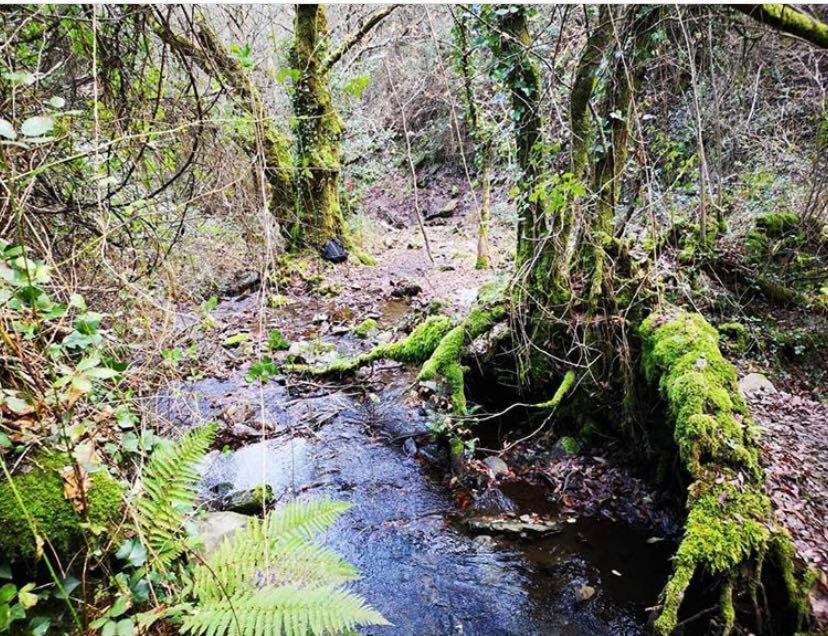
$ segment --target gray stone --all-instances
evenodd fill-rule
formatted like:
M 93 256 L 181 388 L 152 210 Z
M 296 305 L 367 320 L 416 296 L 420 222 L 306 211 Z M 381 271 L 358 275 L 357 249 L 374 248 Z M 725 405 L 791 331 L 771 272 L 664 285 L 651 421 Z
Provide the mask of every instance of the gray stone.
M 446 218 L 452 216 L 459 204 L 459 199 L 451 199 L 444 205 L 441 208 L 426 215 L 426 220 L 429 220 L 439 218 Z
M 544 535 L 554 533 L 558 533 L 562 531 L 561 525 L 557 522 L 553 521 L 539 520 L 536 522 L 525 522 L 508 519 L 495 519 L 480 517 L 465 520 L 467 525 L 472 531 L 488 533 L 505 534 L 514 534 L 525 537 L 532 535 Z
M 495 477 L 509 473 L 509 467 L 502 459 L 496 456 L 488 456 L 483 461 L 492 477 Z
M 744 395 L 748 395 L 753 393 L 760 392 L 774 393 L 776 390 L 774 386 L 766 376 L 760 373 L 750 373 L 742 378 L 739 383 L 740 392 Z
M 593 597 L 596 591 L 594 587 L 587 585 L 583 585 L 576 591 L 575 595 L 577 601 L 582 602 L 586 601 Z
M 409 437 L 405 440 L 403 444 L 403 448 L 405 452 L 408 456 L 412 456 L 416 455 L 418 451 L 416 441 L 415 443 L 414 439 Z
M 221 545 L 224 539 L 228 538 L 247 525 L 249 517 L 235 512 L 227 511 L 205 513 L 197 522 L 198 534 L 204 544 L 199 552 L 202 557 L 208 557 Z

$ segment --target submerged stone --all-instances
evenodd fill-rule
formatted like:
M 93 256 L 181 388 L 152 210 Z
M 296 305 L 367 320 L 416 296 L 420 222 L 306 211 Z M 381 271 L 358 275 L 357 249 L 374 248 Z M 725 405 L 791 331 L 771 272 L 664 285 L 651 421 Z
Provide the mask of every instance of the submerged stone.
M 236 512 L 229 511 L 207 512 L 197 522 L 197 533 L 202 542 L 202 546 L 199 553 L 204 558 L 212 554 L 222 543 L 224 539 L 228 538 L 247 525 L 250 517 Z

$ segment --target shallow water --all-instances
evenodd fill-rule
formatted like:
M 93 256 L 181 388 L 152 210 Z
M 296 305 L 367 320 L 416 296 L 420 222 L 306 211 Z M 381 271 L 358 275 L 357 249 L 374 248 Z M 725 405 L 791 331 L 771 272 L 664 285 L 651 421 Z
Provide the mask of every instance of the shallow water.
M 426 431 L 424 417 L 402 404 L 397 390 L 389 390 L 378 404 L 339 394 L 291 399 L 286 388 L 271 382 L 263 390 L 235 381 L 206 380 L 183 387 L 158 405 L 181 423 L 203 422 L 215 416 L 229 403 L 251 402 L 272 426 L 271 438 L 228 452 L 213 451 L 204 461 L 204 489 L 227 483 L 240 490 L 266 481 L 280 498 L 330 496 L 353 504 L 325 540 L 361 569 L 364 577 L 352 587 L 394 623 L 394 627 L 365 629 L 368 634 L 567 634 L 638 634 L 644 632 L 647 606 L 654 604 L 668 572 L 669 548 L 662 543 L 647 543 L 647 535 L 606 519 L 583 519 L 563 524 L 562 533 L 540 539 L 476 537 L 465 529 L 450 493 L 430 468 L 402 451 L 403 438 Z M 518 483 L 503 486 L 503 491 L 520 512 L 555 515 L 541 489 Z M 595 587 L 597 593 L 587 601 L 576 601 L 576 591 L 584 585 Z

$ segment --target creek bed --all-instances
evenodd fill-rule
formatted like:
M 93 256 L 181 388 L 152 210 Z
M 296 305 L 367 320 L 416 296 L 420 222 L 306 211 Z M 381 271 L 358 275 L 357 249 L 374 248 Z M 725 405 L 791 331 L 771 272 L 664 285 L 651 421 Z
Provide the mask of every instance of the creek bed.
M 648 541 L 648 534 L 604 518 L 581 518 L 572 523 L 561 522 L 560 532 L 539 538 L 499 535 L 474 535 L 463 522 L 451 493 L 429 465 L 403 451 L 403 439 L 426 431 L 425 418 L 402 402 L 400 387 L 384 390 L 378 403 L 339 392 L 326 395 L 291 397 L 287 388 L 273 382 L 260 389 L 239 379 L 221 380 L 208 379 L 182 386 L 157 403 L 167 416 L 185 426 L 216 419 L 230 406 L 247 403 L 271 425 L 268 439 L 212 452 L 203 463 L 205 493 L 221 485 L 241 490 L 267 482 L 279 499 L 326 496 L 350 502 L 353 506 L 324 539 L 360 569 L 364 577 L 352 586 L 395 625 L 390 628 L 370 628 L 365 634 L 466 634 L 471 635 L 520 634 L 637 634 L 645 632 L 648 607 L 654 604 L 669 571 L 670 543 Z M 540 488 L 519 482 L 502 486 L 521 513 L 553 514 Z M 579 598 L 586 585 L 594 590 L 588 599 Z

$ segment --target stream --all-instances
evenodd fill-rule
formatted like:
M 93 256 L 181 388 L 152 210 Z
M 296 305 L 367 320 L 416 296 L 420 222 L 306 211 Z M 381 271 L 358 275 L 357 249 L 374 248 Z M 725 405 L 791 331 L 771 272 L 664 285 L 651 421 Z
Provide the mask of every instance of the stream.
M 367 634 L 554 634 L 571 635 L 644 633 L 648 607 L 654 604 L 669 572 L 670 542 L 647 541 L 649 534 L 601 517 L 564 520 L 557 533 L 538 537 L 471 533 L 461 521 L 462 515 L 441 473 L 405 440 L 424 439 L 426 417 L 403 401 L 405 386 L 390 384 L 378 397 L 368 398 L 347 386 L 333 392 L 306 386 L 301 395 L 276 381 L 257 387 L 235 377 L 226 380 L 208 379 L 183 384 L 159 397 L 155 408 L 180 428 L 230 416 L 254 421 L 263 415 L 270 428 L 264 441 L 252 437 L 211 452 L 203 464 L 203 492 L 219 489 L 243 490 L 267 482 L 278 499 L 327 496 L 352 503 L 352 507 L 326 536 L 324 541 L 360 569 L 364 577 L 352 587 L 395 625 L 391 627 L 365 629 Z M 515 516 L 533 513 L 545 519 L 556 519 L 542 487 L 513 481 L 500 487 Z M 584 588 L 595 590 L 585 599 Z

